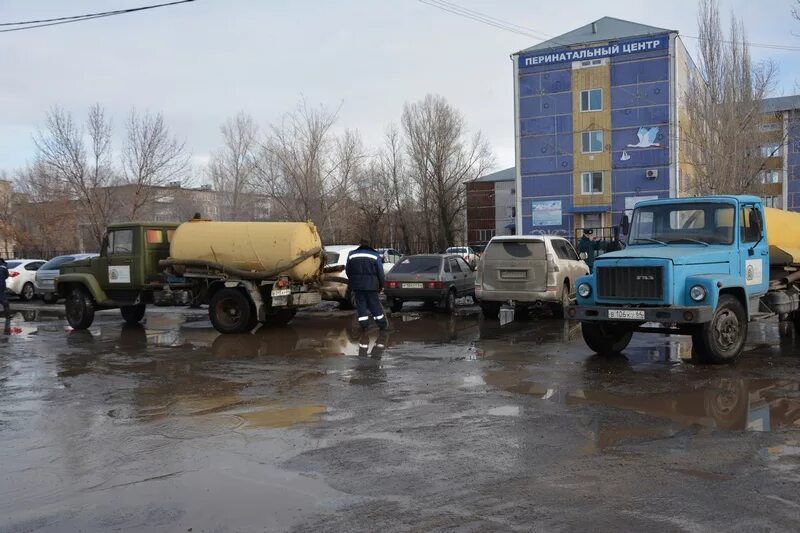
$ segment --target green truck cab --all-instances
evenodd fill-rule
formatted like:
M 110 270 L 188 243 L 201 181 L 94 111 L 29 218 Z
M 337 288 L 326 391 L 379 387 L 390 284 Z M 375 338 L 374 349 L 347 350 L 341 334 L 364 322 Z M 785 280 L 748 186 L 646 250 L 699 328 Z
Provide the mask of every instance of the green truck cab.
M 65 307 L 68 322 L 74 329 L 85 329 L 91 325 L 96 310 L 120 308 L 124 321 L 131 323 L 139 322 L 144 316 L 147 303 L 153 303 L 154 293 L 163 289 L 167 281 L 167 276 L 159 265 L 159 261 L 167 259 L 170 252 L 170 240 L 179 223 L 154 222 L 150 223 L 133 222 L 109 225 L 99 256 L 63 265 L 55 282 L 55 292 L 66 300 Z

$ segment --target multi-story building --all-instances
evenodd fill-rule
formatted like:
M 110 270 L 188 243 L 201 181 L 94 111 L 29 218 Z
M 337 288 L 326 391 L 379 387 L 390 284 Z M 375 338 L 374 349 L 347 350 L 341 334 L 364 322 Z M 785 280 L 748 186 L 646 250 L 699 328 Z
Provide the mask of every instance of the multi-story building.
M 800 211 L 800 112 L 800 95 L 764 99 L 763 103 L 764 119 L 760 127 L 767 137 L 769 141 L 761 147 L 761 157 L 765 158 L 761 175 L 763 186 L 762 196 L 767 206 Z
M 514 54 L 515 114 L 517 171 L 516 182 L 517 197 L 516 224 L 519 234 L 548 233 L 572 236 L 581 228 L 606 228 L 618 223 L 622 213 L 643 199 L 679 195 L 684 172 L 678 139 L 680 125 L 685 116 L 681 98 L 693 65 L 677 31 L 654 27 L 608 17 L 604 18 Z
M 484 245 L 495 235 L 515 234 L 516 189 L 516 169 L 513 167 L 480 177 L 466 184 L 467 220 L 467 244 L 472 245 Z

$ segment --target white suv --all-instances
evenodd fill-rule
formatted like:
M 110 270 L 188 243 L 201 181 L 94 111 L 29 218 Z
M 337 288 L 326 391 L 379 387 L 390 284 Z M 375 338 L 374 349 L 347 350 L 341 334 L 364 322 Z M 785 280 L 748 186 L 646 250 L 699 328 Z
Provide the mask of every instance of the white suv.
M 23 301 L 31 300 L 35 295 L 35 276 L 38 269 L 45 264 L 45 260 L 31 259 L 7 260 L 6 266 L 9 272 L 9 277 L 6 281 L 6 289 L 7 293 L 18 296 Z
M 565 308 L 574 296 L 577 278 L 589 274 L 589 267 L 579 257 L 573 246 L 565 238 L 549 236 L 503 236 L 492 238 L 479 262 L 475 282 L 475 293 L 485 317 L 496 319 L 503 303 L 512 303 L 517 310 L 549 305 L 558 317 L 563 318 Z

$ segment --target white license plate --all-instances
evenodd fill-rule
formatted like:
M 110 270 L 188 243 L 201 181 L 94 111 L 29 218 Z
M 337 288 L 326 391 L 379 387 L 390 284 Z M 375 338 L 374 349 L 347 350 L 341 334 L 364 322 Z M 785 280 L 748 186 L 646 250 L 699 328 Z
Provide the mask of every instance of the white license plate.
M 422 284 L 424 283 L 403 283 L 401 288 L 410 289 L 422 289 L 424 285 Z
M 608 311 L 608 318 L 612 319 L 635 320 L 645 320 L 645 310 L 620 310 L 612 309 Z
M 518 271 L 512 271 L 506 270 L 501 272 L 501 279 L 518 280 L 516 279 L 522 280 L 527 279 L 527 271 L 522 270 Z
M 279 297 L 290 296 L 291 294 L 291 290 L 290 288 L 287 288 L 283 289 L 273 289 L 271 293 L 272 298 Z

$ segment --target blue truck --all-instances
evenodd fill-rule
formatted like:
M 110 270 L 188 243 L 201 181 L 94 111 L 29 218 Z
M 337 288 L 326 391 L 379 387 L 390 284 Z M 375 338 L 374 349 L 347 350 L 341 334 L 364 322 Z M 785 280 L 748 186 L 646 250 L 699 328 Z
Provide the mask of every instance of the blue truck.
M 630 219 L 625 214 L 620 225 L 621 232 L 628 236 L 626 249 L 601 255 L 595 262 L 593 272 L 577 280 L 576 303 L 567 309 L 567 317 L 581 321 L 583 338 L 590 349 L 601 355 L 618 354 L 628 346 L 634 332 L 692 335 L 694 357 L 701 362 L 724 363 L 733 362 L 742 354 L 750 321 L 777 316 L 782 320 L 793 320 L 796 328 L 800 327 L 798 312 L 800 286 L 800 214 L 765 207 L 759 197 L 739 195 L 664 199 L 637 203 Z

